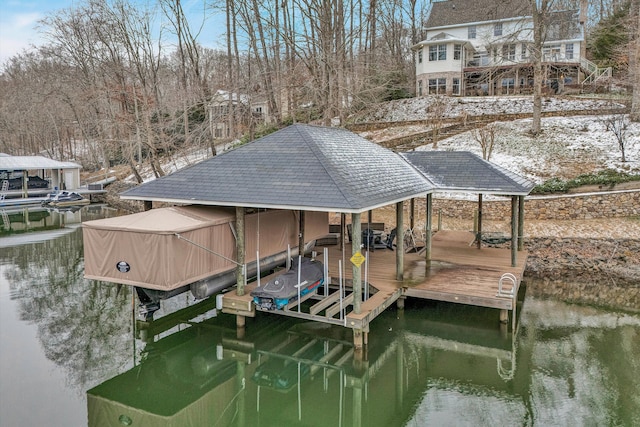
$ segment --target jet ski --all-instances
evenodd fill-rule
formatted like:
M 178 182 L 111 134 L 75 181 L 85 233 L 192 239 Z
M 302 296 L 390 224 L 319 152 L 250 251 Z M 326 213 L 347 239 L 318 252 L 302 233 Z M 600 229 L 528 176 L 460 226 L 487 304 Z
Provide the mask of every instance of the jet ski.
M 299 266 L 299 258 L 294 258 L 291 268 L 286 272 L 276 277 L 265 284 L 251 291 L 251 295 L 256 306 L 264 310 L 274 310 L 281 309 L 290 302 L 311 292 L 324 283 L 324 265 L 319 261 L 304 257 L 303 256 Z

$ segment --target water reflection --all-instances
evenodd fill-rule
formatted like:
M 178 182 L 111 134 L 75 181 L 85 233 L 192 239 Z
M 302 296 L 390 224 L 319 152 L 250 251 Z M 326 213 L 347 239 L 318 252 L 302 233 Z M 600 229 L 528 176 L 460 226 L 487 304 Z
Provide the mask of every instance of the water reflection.
M 248 320 L 244 334 L 238 334 L 233 316 L 216 314 L 214 299 L 197 304 L 183 295 L 166 301 L 167 313 L 151 323 L 136 321 L 130 288 L 83 280 L 82 234 L 70 216 L 54 221 L 52 213 L 42 214 L 40 220 L 29 214 L 29 233 L 17 232 L 26 216 L 16 216 L 13 234 L 0 238 L 0 332 L 1 338 L 0 418 L 3 425 L 84 425 L 100 426 L 143 425 L 263 426 L 300 425 L 310 426 L 537 425 L 640 425 L 640 315 L 565 304 L 528 297 L 523 307 L 517 339 L 500 332 L 493 310 L 408 300 L 404 312 L 390 308 L 372 323 L 368 351 L 361 355 L 353 351 L 351 330 L 259 313 L 257 318 Z M 100 217 L 106 214 L 86 208 L 78 212 L 81 221 Z M 60 381 L 43 358 L 63 374 Z M 32 335 L 23 333 L 25 324 L 35 331 Z M 18 352 L 21 366 L 10 363 Z
M 361 359 L 353 352 L 349 331 L 339 327 L 301 322 L 259 313 L 239 339 L 231 316 L 213 317 L 152 343 L 145 351 L 144 362 L 88 392 L 89 425 L 108 426 L 130 419 L 133 425 L 185 425 L 264 426 L 289 425 L 340 426 L 465 425 L 633 425 L 638 422 L 640 366 L 635 358 L 640 350 L 640 319 L 634 315 L 604 313 L 595 309 L 572 307 L 573 314 L 567 317 L 565 305 L 548 301 L 530 300 L 517 342 L 501 333 L 486 310 L 456 307 L 448 304 L 412 304 L 405 311 L 388 310 L 374 324 L 368 351 Z M 145 332 L 147 339 L 161 331 Z

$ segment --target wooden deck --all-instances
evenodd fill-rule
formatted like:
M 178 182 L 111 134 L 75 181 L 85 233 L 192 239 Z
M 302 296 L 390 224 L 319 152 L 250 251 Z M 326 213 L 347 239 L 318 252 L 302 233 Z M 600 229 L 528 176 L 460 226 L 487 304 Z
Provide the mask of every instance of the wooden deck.
M 285 309 L 270 312 L 278 314 L 304 318 L 321 322 L 341 324 L 355 330 L 368 331 L 368 324 L 385 309 L 399 298 L 410 297 L 466 304 L 503 310 L 512 311 L 514 321 L 518 286 L 522 279 L 527 256 L 526 251 L 518 252 L 517 267 L 511 267 L 511 251 L 507 249 L 485 248 L 479 249 L 472 243 L 474 236 L 471 232 L 449 231 L 440 231 L 432 238 L 432 258 L 431 267 L 427 269 L 424 254 L 404 253 L 404 280 L 396 281 L 396 251 L 380 249 L 366 253 L 368 261 L 363 264 L 361 274 L 364 288 L 365 279 L 372 288 L 372 295 L 362 303 L 360 313 L 354 313 L 351 306 L 353 297 L 349 288 L 341 305 L 335 291 L 325 297 L 323 292 L 311 294 L 306 298 L 321 300 L 303 312 L 295 302 Z M 329 274 L 334 284 L 338 283 L 340 260 L 344 268 L 343 277 L 347 282 L 352 278 L 351 247 L 348 243 L 342 253 L 337 246 L 328 247 L 328 258 Z M 234 291 L 223 296 L 223 312 L 254 317 L 256 308 L 251 301 L 250 292 L 257 284 L 251 283 L 245 289 L 245 296 L 238 297 Z M 512 282 L 507 280 L 504 295 L 499 295 L 499 283 L 504 273 L 512 273 L 515 283 L 512 291 Z M 322 248 L 318 248 L 318 258 L 325 262 Z M 266 283 L 267 278 L 263 278 L 261 283 Z

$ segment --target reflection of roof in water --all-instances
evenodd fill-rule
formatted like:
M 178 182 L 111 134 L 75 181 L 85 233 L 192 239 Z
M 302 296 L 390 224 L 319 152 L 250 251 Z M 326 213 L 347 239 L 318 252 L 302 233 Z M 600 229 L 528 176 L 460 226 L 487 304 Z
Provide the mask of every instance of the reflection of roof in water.
M 4 237 L 0 238 L 0 248 L 5 248 L 25 245 L 44 242 L 55 239 L 73 232 L 79 228 L 81 224 L 70 224 L 63 228 L 59 228 L 52 230 L 28 232 Z

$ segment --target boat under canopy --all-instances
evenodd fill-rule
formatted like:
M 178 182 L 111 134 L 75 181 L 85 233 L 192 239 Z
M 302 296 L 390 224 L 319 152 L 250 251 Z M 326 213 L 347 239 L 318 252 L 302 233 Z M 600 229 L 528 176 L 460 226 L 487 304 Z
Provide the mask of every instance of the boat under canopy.
M 180 206 L 154 209 L 136 214 L 84 222 L 83 227 L 85 266 L 85 278 L 123 284 L 160 291 L 172 291 L 202 280 L 226 274 L 230 283 L 224 283 L 224 288 L 229 287 L 235 283 L 235 277 L 232 273 L 236 266 L 235 209 L 201 206 Z M 247 265 L 256 264 L 256 253 L 259 249 L 262 270 L 265 260 L 277 254 L 286 255 L 287 248 L 297 249 L 298 241 L 299 212 L 287 210 L 270 210 L 250 213 L 245 216 L 245 261 Z M 328 212 L 305 212 L 305 240 L 309 242 L 326 235 L 328 231 Z M 282 257 L 281 264 L 287 259 Z

